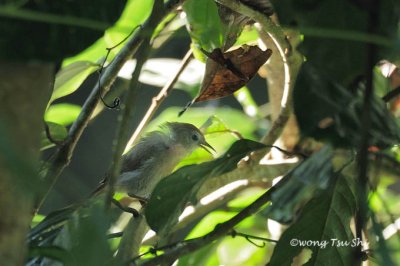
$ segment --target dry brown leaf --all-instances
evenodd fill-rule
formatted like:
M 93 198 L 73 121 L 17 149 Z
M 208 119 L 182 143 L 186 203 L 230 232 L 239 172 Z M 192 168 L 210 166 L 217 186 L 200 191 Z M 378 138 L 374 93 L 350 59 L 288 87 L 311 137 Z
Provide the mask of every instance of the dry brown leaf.
M 255 75 L 261 66 L 268 60 L 272 53 L 270 49 L 263 51 L 257 46 L 249 46 L 245 45 L 237 49 L 223 54 L 220 49 L 214 49 L 211 53 L 207 54 L 208 58 L 206 64 L 205 76 L 204 77 L 199 95 L 195 98 L 194 102 L 204 101 L 224 97 L 230 95 L 248 83 Z

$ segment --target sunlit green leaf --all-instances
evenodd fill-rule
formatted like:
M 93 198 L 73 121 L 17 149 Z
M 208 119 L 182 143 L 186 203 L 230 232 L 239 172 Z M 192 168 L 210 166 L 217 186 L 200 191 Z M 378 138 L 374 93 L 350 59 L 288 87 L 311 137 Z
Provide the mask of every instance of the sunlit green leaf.
M 253 27 L 247 29 L 246 28 L 244 29 L 237 39 L 235 44 L 233 45 L 236 46 L 240 46 L 240 45 L 252 43 L 257 42 L 257 41 L 259 37 L 257 30 Z
M 216 251 L 219 240 L 218 242 L 214 242 L 211 244 L 205 246 L 197 251 L 185 256 L 181 257 L 178 262 L 177 266 L 198 266 L 196 265 L 208 266 L 221 265 L 217 256 Z
M 245 156 L 250 152 L 264 147 L 264 145 L 259 143 L 248 140 L 239 140 L 226 152 L 224 156 L 215 160 L 196 165 L 191 165 L 183 167 L 177 171 L 163 179 L 157 185 L 152 194 L 145 211 L 147 221 L 150 227 L 155 231 L 164 233 L 177 222 L 179 216 L 188 202 L 196 202 L 196 195 L 204 181 L 213 176 L 217 176 L 235 169 L 239 160 Z
M 47 110 L 45 114 L 45 121 L 50 122 L 56 123 L 65 126 L 67 126 L 74 122 L 78 116 L 81 110 L 81 106 L 72 104 L 65 103 L 61 103 L 59 104 L 55 104 L 50 106 Z
M 126 5 L 123 13 L 117 22 L 113 26 L 106 30 L 104 36 L 80 53 L 72 57 L 65 59 L 63 63 L 64 67 L 79 61 L 102 62 L 101 59 L 105 57 L 107 53 L 107 49 L 114 46 L 122 41 L 139 25 L 144 22 L 144 21 L 150 13 L 153 2 L 153 0 L 144 1 L 138 0 L 129 0 Z M 107 60 L 109 63 L 118 51 L 123 47 L 123 43 L 121 45 L 112 50 Z
M 72 57 L 70 57 L 64 60 L 62 64 L 63 68 L 76 62 L 84 61 L 87 62 L 103 62 L 100 59 L 105 57 L 107 51 L 106 50 L 107 47 L 105 42 L 104 37 L 103 37 L 99 39 L 94 43 L 83 51 L 76 55 Z
M 262 261 L 254 262 L 256 261 L 251 262 L 250 260 L 254 254 L 258 252 L 265 253 L 264 251 L 250 243 L 243 238 L 236 237 L 234 238 L 227 237 L 221 242 L 218 248 L 217 252 L 220 259 L 220 264 L 223 265 L 237 266 L 248 265 L 261 265 Z M 260 260 L 263 257 L 258 256 Z M 254 240 L 255 243 L 260 241 Z
M 131 32 L 136 29 L 143 23 L 150 14 L 153 4 L 154 0 L 149 0 L 145 1 L 141 0 L 129 0 L 120 18 L 113 27 L 106 30 L 104 37 L 105 42 L 108 47 L 113 47 L 128 37 Z M 120 45 L 111 51 L 114 55 L 123 47 L 123 44 Z
M 218 13 L 217 4 L 212 0 L 204 0 L 200 1 L 196 0 L 189 0 L 184 2 L 183 8 L 186 14 L 189 25 L 189 32 L 191 36 L 194 43 L 198 43 L 203 49 L 210 52 L 211 51 L 222 46 L 223 42 L 223 31 L 220 19 Z
M 86 78 L 92 73 L 99 68 L 99 65 L 88 61 L 79 61 L 81 62 L 76 62 L 69 65 L 61 69 L 56 75 L 53 93 L 50 100 L 50 103 L 55 100 L 62 97 L 70 94 L 77 90 Z
M 43 215 L 39 214 L 35 214 L 32 220 L 31 227 L 34 227 L 35 226 L 42 221 L 44 221 L 42 220 L 46 217 Z

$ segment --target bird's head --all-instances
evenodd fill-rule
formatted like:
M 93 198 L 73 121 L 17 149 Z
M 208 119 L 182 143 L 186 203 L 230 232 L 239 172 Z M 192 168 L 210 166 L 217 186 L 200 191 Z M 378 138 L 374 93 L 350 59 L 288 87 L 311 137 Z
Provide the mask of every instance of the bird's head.
M 193 125 L 188 123 L 171 122 L 166 124 L 171 134 L 172 139 L 183 146 L 187 151 L 191 152 L 199 147 L 202 148 L 211 154 L 210 149 L 214 151 L 216 150 L 206 141 L 204 136 L 202 132 L 198 128 Z

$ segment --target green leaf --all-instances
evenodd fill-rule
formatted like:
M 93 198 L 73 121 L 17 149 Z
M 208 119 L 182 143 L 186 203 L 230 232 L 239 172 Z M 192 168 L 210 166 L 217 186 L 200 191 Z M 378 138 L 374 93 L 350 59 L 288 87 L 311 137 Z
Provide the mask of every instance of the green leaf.
M 321 70 L 316 68 L 311 63 L 306 62 L 302 67 L 297 79 L 293 93 L 294 99 L 294 110 L 302 135 L 306 137 L 312 137 L 318 140 L 328 141 L 334 145 L 340 147 L 358 147 L 361 140 L 363 125 L 362 119 L 364 110 L 363 93 L 364 89 L 361 83 L 356 92 L 346 89 Z M 375 145 L 381 148 L 385 148 L 392 145 L 400 142 L 400 130 L 395 119 L 387 109 L 385 103 L 379 98 L 374 95 L 371 102 L 370 120 L 371 124 L 370 131 L 370 145 Z
M 395 44 L 395 40 L 398 30 L 399 13 L 398 10 L 399 5 L 398 1 L 385 0 L 380 2 L 378 21 L 374 23 L 374 27 L 377 31 L 375 36 L 365 36 L 368 32 L 368 10 L 361 4 L 357 4 L 357 1 L 337 0 L 315 1 L 277 0 L 273 0 L 272 2 L 280 21 L 284 25 L 294 25 L 304 36 L 304 42 L 300 45 L 299 50 L 306 56 L 307 60 L 313 64 L 319 69 L 324 69 L 338 83 L 346 87 L 355 81 L 357 77 L 364 74 L 365 70 L 367 54 L 367 41 L 379 41 L 384 38 L 383 43 L 390 46 L 377 46 L 380 55 L 376 58 L 388 58 L 383 53 L 387 54 L 394 53 Z M 384 50 L 388 48 L 389 52 Z
M 39 258 L 43 257 L 62 262 L 71 261 L 73 260 L 70 253 L 66 250 L 57 246 L 36 246 L 32 247 L 29 247 L 29 252 L 28 257 L 31 258 L 39 257 Z
M 45 121 L 47 122 L 51 122 L 59 124 L 65 126 L 67 126 L 71 124 L 75 121 L 79 114 L 81 110 L 81 106 L 73 104 L 63 103 L 59 104 L 50 105 L 45 114 Z
M 34 246 L 39 246 L 48 239 L 52 239 L 53 233 L 57 234 L 62 227 L 65 223 L 71 216 L 73 212 L 77 209 L 78 205 L 72 205 L 65 208 L 58 210 L 52 212 L 43 219 L 38 225 L 31 229 L 28 236 L 29 245 Z
M 106 48 L 112 47 L 114 46 L 126 38 L 136 27 L 144 22 L 151 10 L 153 2 L 152 0 L 145 1 L 139 0 L 129 0 L 125 6 L 124 10 L 118 21 L 111 27 L 106 30 L 104 36 L 98 39 L 97 41 L 80 53 L 72 57 L 65 59 L 62 66 L 66 66 L 78 61 L 84 61 L 99 62 L 101 58 L 105 57 L 107 52 Z M 121 45 L 112 50 L 107 60 L 109 63 L 115 55 L 123 46 L 123 43 Z
M 256 43 L 259 37 L 258 33 L 255 27 L 250 27 L 252 28 L 245 28 L 238 37 L 234 45 L 235 46 L 240 46 L 244 44 L 255 43 Z
M 262 213 L 266 214 L 270 218 L 282 223 L 291 222 L 300 208 L 313 197 L 315 192 L 319 189 L 326 189 L 334 174 L 333 170 L 332 159 L 333 154 L 331 145 L 327 145 L 300 164 L 284 177 L 274 188 L 271 198 L 272 205 L 267 207 Z
M 48 130 L 52 139 L 53 140 L 58 141 L 62 141 L 67 137 L 68 133 L 67 129 L 62 125 L 56 123 L 50 122 L 46 122 L 47 126 L 48 126 Z M 44 150 L 48 148 L 53 147 L 55 144 L 50 140 L 49 139 L 46 133 L 47 132 L 42 132 L 41 146 L 41 150 Z
M 76 265 L 120 265 L 120 264 L 113 262 L 113 255 L 108 242 L 107 233 L 111 223 L 110 215 L 105 211 L 103 202 L 99 201 L 87 208 L 81 209 L 68 221 L 66 228 L 70 245 L 69 249 L 70 253 L 73 258 L 73 264 Z
M 131 34 L 132 30 L 136 29 L 140 25 L 147 19 L 151 12 L 154 0 L 149 0 L 145 1 L 141 0 L 130 0 L 127 4 L 120 18 L 113 27 L 106 30 L 104 37 L 105 42 L 108 47 L 113 47 L 119 43 Z M 117 47 L 110 52 L 114 55 L 122 48 L 124 44 L 122 44 Z
M 155 231 L 162 234 L 166 232 L 177 222 L 180 215 L 188 202 L 197 202 L 196 195 L 204 181 L 211 177 L 220 175 L 235 169 L 239 161 L 250 152 L 264 147 L 263 144 L 247 140 L 239 140 L 233 144 L 231 148 L 220 158 L 213 161 L 207 162 L 197 165 L 191 165 L 183 167 L 160 181 L 154 190 L 145 210 L 146 219 L 150 227 Z
M 355 213 L 356 207 L 355 182 L 351 177 L 339 175 L 331 184 L 328 190 L 308 202 L 304 207 L 297 221 L 284 232 L 276 246 L 270 261 L 268 265 L 291 265 L 294 258 L 304 249 L 312 249 L 312 258 L 304 265 L 346 265 L 352 265 L 354 253 L 354 249 L 351 245 L 356 243 L 350 227 L 350 221 Z M 348 241 L 349 246 L 345 247 L 337 247 L 333 239 L 344 241 Z M 309 241 L 316 241 L 312 243 Z
M 103 61 L 99 60 L 104 57 L 106 54 L 106 49 L 107 47 L 105 42 L 104 37 L 102 37 L 95 42 L 84 50 L 74 56 L 65 59 L 63 62 L 62 66 L 63 68 L 76 62 L 85 61 L 96 62 Z
M 49 102 L 50 103 L 59 98 L 63 97 L 72 93 L 76 91 L 87 77 L 92 73 L 99 68 L 99 65 L 88 61 L 79 61 L 81 62 L 76 62 L 62 68 L 56 75 L 53 93 Z
M 45 216 L 40 214 L 35 214 L 31 222 L 31 227 L 37 226 L 36 225 L 44 220 Z
M 198 44 L 205 50 L 210 52 L 216 48 L 220 48 L 223 43 L 223 37 L 224 35 L 223 30 L 219 16 L 217 7 L 216 3 L 212 0 L 189 0 L 184 2 L 183 9 L 186 14 L 189 25 L 189 32 L 191 36 L 193 42 Z

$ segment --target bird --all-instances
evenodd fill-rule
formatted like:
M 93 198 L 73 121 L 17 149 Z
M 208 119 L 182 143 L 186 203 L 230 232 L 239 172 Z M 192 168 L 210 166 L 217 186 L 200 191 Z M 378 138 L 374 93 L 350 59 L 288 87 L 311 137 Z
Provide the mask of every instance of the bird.
M 136 198 L 142 201 L 147 201 L 158 182 L 164 177 L 171 173 L 178 163 L 193 152 L 196 148 L 202 148 L 210 153 L 216 150 L 206 141 L 202 132 L 196 127 L 189 123 L 169 122 L 160 126 L 160 130 L 153 131 L 147 134 L 135 145 L 126 153 L 122 156 L 122 165 L 120 174 L 117 178 L 115 187 L 115 191 L 125 193 L 132 198 Z M 99 186 L 92 194 L 97 195 L 103 191 L 108 181 L 107 175 L 102 181 Z
M 131 197 L 139 199 L 140 203 L 146 202 L 150 197 L 152 192 L 157 184 L 162 178 L 167 176 L 173 171 L 180 161 L 189 155 L 197 148 L 202 148 L 210 153 L 216 150 L 206 141 L 202 132 L 195 126 L 189 123 L 173 122 L 169 122 L 160 126 L 159 130 L 153 131 L 147 134 L 143 137 L 127 152 L 122 157 L 122 166 L 120 174 L 117 178 L 115 187 L 115 191 L 120 192 L 125 192 Z M 33 228 L 28 236 L 29 241 L 33 246 L 39 246 L 58 238 L 54 234 L 62 234 L 66 230 L 61 230 L 68 219 L 81 207 L 86 207 L 93 199 L 96 203 L 96 196 L 102 193 L 108 181 L 107 174 L 106 176 L 87 201 L 71 205 L 62 209 L 49 214 L 43 221 Z M 122 209 L 125 210 L 122 205 L 116 205 Z M 49 240 L 49 234 L 53 240 Z

